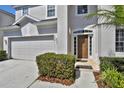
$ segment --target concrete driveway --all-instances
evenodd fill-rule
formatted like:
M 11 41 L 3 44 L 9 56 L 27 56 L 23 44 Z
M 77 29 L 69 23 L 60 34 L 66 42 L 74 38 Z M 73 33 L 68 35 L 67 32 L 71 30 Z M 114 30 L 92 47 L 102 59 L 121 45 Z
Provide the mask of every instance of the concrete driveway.
M 35 61 L 18 60 L 16 60 L 12 59 L 12 60 L 1 61 L 0 64 L 0 88 L 25 88 L 31 85 L 32 82 L 34 82 L 38 76 L 38 71 L 37 66 Z

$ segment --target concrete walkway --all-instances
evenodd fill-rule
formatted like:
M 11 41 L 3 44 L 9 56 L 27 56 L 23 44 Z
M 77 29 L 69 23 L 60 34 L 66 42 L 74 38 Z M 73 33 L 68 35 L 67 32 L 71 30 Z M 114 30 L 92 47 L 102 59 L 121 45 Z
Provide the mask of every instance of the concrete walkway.
M 97 88 L 98 87 L 95 81 L 95 79 L 93 73 L 91 69 L 77 69 L 76 74 L 76 80 L 74 84 L 70 86 L 66 86 L 61 84 L 53 83 L 46 82 L 38 80 L 29 87 L 32 88 Z
M 37 67 L 36 62 L 32 61 L 20 60 L 8 60 L 4 61 L 1 61 L 0 64 L 0 88 L 25 88 L 29 86 L 38 76 L 38 71 Z

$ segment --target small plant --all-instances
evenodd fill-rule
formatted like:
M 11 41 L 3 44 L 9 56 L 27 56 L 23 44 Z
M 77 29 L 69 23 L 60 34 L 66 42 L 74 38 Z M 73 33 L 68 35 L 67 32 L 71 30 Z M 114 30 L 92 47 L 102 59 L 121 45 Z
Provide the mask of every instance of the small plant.
M 124 88 L 124 76 L 115 69 L 108 69 L 102 72 L 102 80 L 106 83 L 108 87 L 117 88 L 119 87 Z
M 100 65 L 101 72 L 102 71 L 106 71 L 104 70 L 110 69 L 111 70 L 115 68 L 113 64 L 109 62 L 105 61 L 103 61 Z
M 0 61 L 6 60 L 7 58 L 7 56 L 6 51 L 2 50 L 0 50 Z
M 120 80 L 119 83 L 120 84 L 116 87 L 120 88 L 124 88 L 124 80 Z

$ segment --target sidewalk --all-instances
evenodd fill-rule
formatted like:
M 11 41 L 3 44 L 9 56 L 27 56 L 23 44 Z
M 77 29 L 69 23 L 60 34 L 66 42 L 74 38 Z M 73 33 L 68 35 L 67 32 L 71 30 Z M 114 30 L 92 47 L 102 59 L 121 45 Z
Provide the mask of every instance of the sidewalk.
M 55 83 L 46 82 L 38 80 L 31 85 L 30 88 L 97 88 L 98 87 L 95 81 L 95 80 L 92 69 L 85 69 L 79 68 L 81 69 L 77 69 L 76 72 L 76 78 L 75 83 L 70 86 L 66 86 L 61 84 Z

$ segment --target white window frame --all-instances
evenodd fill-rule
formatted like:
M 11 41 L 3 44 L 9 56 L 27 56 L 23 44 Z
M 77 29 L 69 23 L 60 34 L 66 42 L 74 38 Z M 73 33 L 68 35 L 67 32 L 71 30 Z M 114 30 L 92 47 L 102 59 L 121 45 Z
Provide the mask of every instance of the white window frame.
M 46 5 L 46 19 L 56 18 L 57 16 L 57 6 L 55 5 L 54 4 L 55 8 L 55 15 L 53 16 L 48 16 L 48 5 Z
M 116 46 L 116 43 L 120 43 L 119 42 L 124 44 L 124 41 L 119 40 L 117 41 L 116 39 L 117 37 L 116 36 L 117 30 L 124 30 L 124 28 L 116 28 L 115 37 L 115 51 L 117 52 L 124 53 L 124 49 L 123 51 L 119 51 L 118 49 L 118 52 L 116 48 L 119 46 Z M 122 36 L 121 36 L 120 35 L 118 39 L 120 39 L 120 36 L 121 38 L 122 40 Z M 124 47 L 124 45 L 122 46 L 119 47 Z
M 29 7 L 23 7 L 21 8 L 22 12 L 22 16 L 30 14 L 29 13 Z M 27 9 L 27 13 L 25 15 L 24 13 L 24 9 Z
M 78 13 L 78 6 L 79 6 L 78 4 L 75 8 L 75 15 L 78 16 L 87 15 L 89 12 L 89 5 L 87 5 L 87 13 L 79 14 Z

